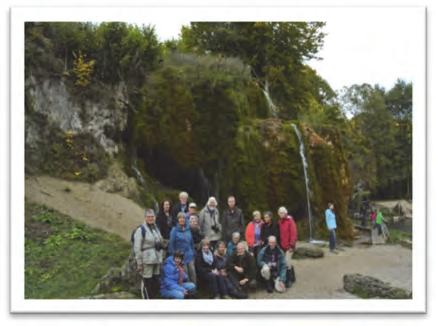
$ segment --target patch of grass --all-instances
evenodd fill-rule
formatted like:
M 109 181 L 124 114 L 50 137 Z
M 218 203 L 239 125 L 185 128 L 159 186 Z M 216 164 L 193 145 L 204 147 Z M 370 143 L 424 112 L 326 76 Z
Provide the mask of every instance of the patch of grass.
M 113 266 L 120 266 L 129 254 L 130 244 L 119 237 L 85 225 L 46 207 L 26 202 L 26 217 L 25 264 L 25 297 L 35 299 L 59 299 L 76 298 L 90 294 L 102 276 Z
M 412 240 L 411 234 L 410 233 L 395 229 L 391 229 L 390 228 L 389 233 L 388 243 L 393 243 L 395 244 L 400 243 L 405 240 Z

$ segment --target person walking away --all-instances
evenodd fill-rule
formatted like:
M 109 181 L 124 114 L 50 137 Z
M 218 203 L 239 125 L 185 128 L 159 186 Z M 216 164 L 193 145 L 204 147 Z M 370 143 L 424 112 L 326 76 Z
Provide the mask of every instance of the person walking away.
M 161 266 L 163 259 L 163 255 L 162 251 L 163 247 L 163 238 L 155 222 L 155 212 L 151 209 L 145 209 L 145 220 L 143 224 L 137 228 L 133 235 L 133 249 L 137 267 L 137 271 L 141 276 L 142 280 L 141 285 L 141 294 L 144 299 L 153 299 L 157 297 L 159 291 L 160 273 Z
M 211 250 L 214 250 L 217 241 L 221 239 L 222 226 L 220 222 L 219 212 L 217 206 L 217 202 L 215 197 L 210 197 L 205 207 L 201 211 L 199 215 L 200 232 L 204 237 L 209 239 L 210 243 Z
M 170 256 L 166 259 L 163 267 L 161 287 L 160 288 L 161 295 L 163 298 L 174 299 L 184 299 L 189 296 L 193 296 L 196 292 L 196 286 L 193 282 L 188 282 L 188 278 L 183 266 L 184 254 L 180 251 L 176 251 L 174 255 Z
M 336 227 L 337 229 L 336 220 L 336 216 L 334 212 L 334 207 L 333 203 L 328 203 L 328 207 L 325 212 L 325 215 L 326 225 L 329 232 L 329 246 L 330 252 L 337 254 L 338 253 L 336 249 Z
M 275 235 L 268 236 L 267 245 L 261 249 L 258 255 L 257 260 L 257 264 L 261 271 L 261 277 L 265 280 L 266 288 L 268 293 L 272 293 L 274 289 L 275 282 L 278 282 L 279 284 L 278 288 L 279 292 L 284 292 L 286 288 L 285 286 L 286 278 L 286 272 L 287 268 L 285 260 L 285 255 L 281 249 L 277 245 L 277 240 Z
M 376 219 L 376 209 L 374 208 L 371 209 L 370 217 L 371 225 L 374 227 Z
M 181 251 L 184 255 L 184 259 L 183 263 L 188 274 L 190 281 L 196 284 L 196 275 L 194 258 L 195 252 L 193 239 L 190 228 L 186 224 L 185 226 L 186 221 L 184 213 L 179 212 L 177 217 L 178 223 L 175 227 L 171 230 L 169 243 L 168 247 L 168 251 L 170 255 L 174 255 L 175 251 Z
M 217 263 L 214 255 L 210 247 L 210 243 L 208 239 L 203 239 L 201 242 L 201 251 L 197 254 L 196 259 L 196 265 L 198 276 L 207 286 L 211 292 L 211 298 L 215 299 L 226 298 L 228 297 L 227 287 L 226 287 L 224 279 L 220 274 L 217 268 Z
M 381 209 L 377 210 L 377 213 L 375 221 L 375 226 L 377 229 L 379 237 L 382 233 L 383 213 L 382 215 Z
M 261 218 L 261 213 L 258 211 L 254 211 L 253 214 L 253 220 L 247 225 L 245 233 L 245 238 L 247 242 L 249 249 L 250 253 L 251 253 L 256 257 L 258 252 L 260 249 L 262 245 L 261 235 L 261 231 L 263 222 Z
M 163 238 L 163 245 L 164 249 L 163 253 L 163 257 L 166 257 L 166 252 L 169 240 L 170 233 L 172 226 L 171 205 L 171 201 L 167 199 L 163 201 L 162 200 L 160 207 L 158 214 L 157 213 L 156 223 L 158 227 Z
M 226 252 L 227 256 L 231 256 L 233 253 L 235 249 L 237 244 L 241 241 L 241 236 L 239 232 L 235 232 L 232 234 L 232 238 L 229 242 L 227 246 L 227 250 Z
M 279 232 L 277 223 L 273 223 L 273 216 L 272 212 L 268 211 L 267 211 L 263 213 L 264 221 L 261 231 L 261 240 L 264 246 L 268 245 L 268 238 L 271 236 L 275 236 L 275 237 L 278 243 L 279 241 Z
M 186 219 L 188 219 L 189 204 L 188 200 L 189 196 L 187 192 L 183 191 L 179 193 L 179 202 L 175 204 L 173 208 L 172 209 L 172 226 L 178 225 L 177 224 L 177 214 L 181 212 L 185 214 Z
M 229 196 L 227 200 L 228 207 L 223 212 L 221 220 L 222 220 L 223 238 L 226 243 L 230 241 L 233 233 L 236 232 L 242 233 L 244 229 L 244 219 L 243 214 L 241 209 L 236 206 L 236 200 L 234 196 Z
M 236 247 L 235 251 L 229 258 L 227 262 L 227 273 L 232 283 L 239 291 L 244 293 L 248 295 L 248 289 L 256 287 L 256 281 L 255 279 L 257 271 L 256 263 L 254 257 L 248 252 L 243 242 L 239 242 Z
M 280 244 L 281 249 L 285 252 L 285 258 L 288 268 L 292 268 L 292 254 L 295 249 L 298 236 L 297 231 L 297 227 L 295 222 L 293 218 L 288 212 L 286 208 L 282 206 L 278 210 L 279 219 L 278 223 Z

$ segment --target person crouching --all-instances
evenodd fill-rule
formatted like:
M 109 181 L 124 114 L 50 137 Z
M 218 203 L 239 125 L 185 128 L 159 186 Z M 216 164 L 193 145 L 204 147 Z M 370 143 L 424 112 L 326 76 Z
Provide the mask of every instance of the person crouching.
M 281 249 L 277 245 L 277 240 L 275 236 L 272 235 L 268 237 L 268 245 L 261 249 L 258 255 L 257 260 L 257 264 L 261 271 L 261 277 L 265 280 L 267 292 L 272 293 L 274 289 L 275 283 L 277 283 L 276 288 L 278 292 L 284 292 L 285 290 L 286 272 L 287 268 L 285 260 L 285 255 Z
M 161 297 L 169 299 L 184 299 L 195 294 L 196 290 L 196 287 L 194 283 L 188 281 L 188 277 L 183 265 L 184 255 L 182 251 L 176 251 L 173 255 L 168 257 L 165 261 L 163 268 L 162 276 L 161 281 Z

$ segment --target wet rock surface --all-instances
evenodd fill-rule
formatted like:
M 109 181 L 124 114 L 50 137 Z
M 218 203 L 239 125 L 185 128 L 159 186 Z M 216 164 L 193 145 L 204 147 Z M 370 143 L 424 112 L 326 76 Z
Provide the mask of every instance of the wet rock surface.
M 357 273 L 358 274 L 345 274 L 343 278 L 344 288 L 348 292 L 358 296 L 362 298 L 373 298 L 396 299 L 409 299 L 413 296 L 410 291 L 400 288 L 391 286 L 390 283 L 384 282 L 376 278 L 369 276 L 362 275 Z

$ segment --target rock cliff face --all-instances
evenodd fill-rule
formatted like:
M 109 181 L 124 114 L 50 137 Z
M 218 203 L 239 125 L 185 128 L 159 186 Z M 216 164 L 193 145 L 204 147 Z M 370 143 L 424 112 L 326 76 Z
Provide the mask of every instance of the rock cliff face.
M 48 123 L 58 128 L 64 132 L 69 132 L 73 135 L 80 134 L 90 134 L 96 141 L 108 154 L 112 155 L 118 153 L 119 149 L 119 145 L 109 131 L 121 131 L 126 127 L 127 121 L 127 110 L 124 104 L 128 103 L 125 86 L 121 84 L 113 87 L 106 87 L 105 95 L 94 100 L 90 99 L 80 99 L 69 91 L 66 84 L 60 79 L 52 79 L 38 80 L 31 76 L 26 82 L 26 86 L 32 109 L 34 113 L 38 113 L 47 119 Z M 26 142 L 30 147 L 37 137 L 33 128 L 26 139 Z

